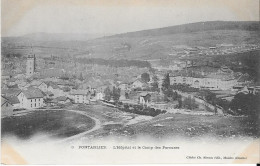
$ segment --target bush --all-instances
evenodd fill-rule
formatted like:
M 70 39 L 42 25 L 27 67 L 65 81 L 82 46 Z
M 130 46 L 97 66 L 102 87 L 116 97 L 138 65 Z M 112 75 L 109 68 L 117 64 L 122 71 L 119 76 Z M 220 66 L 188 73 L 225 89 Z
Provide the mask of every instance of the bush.
M 189 95 L 189 97 L 184 99 L 183 104 L 184 107 L 188 109 L 192 110 L 198 107 L 198 105 L 196 103 L 194 98 L 191 98 Z
M 141 115 L 153 116 L 153 117 L 158 115 L 162 113 L 166 113 L 165 109 L 164 111 L 159 110 L 161 109 L 157 109 L 155 110 L 154 108 L 146 107 L 145 108 L 141 105 L 132 105 L 132 108 L 130 105 L 126 104 L 125 103 L 124 108 L 120 109 L 121 110 L 127 112 L 129 112 Z

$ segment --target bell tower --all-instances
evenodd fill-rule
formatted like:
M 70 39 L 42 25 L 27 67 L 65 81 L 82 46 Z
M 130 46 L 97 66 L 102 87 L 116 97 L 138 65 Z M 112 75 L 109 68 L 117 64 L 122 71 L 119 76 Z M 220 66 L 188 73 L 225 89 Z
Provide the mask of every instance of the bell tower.
M 33 75 L 35 71 L 35 54 L 30 54 L 27 56 L 26 71 L 26 76 L 29 77 Z

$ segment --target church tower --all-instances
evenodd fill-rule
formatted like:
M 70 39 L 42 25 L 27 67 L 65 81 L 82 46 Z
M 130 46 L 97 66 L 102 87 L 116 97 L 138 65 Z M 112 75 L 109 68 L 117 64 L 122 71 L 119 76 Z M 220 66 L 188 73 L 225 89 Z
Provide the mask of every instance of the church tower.
M 26 69 L 26 76 L 29 77 L 33 75 L 35 71 L 35 55 L 33 54 L 29 54 L 27 58 Z

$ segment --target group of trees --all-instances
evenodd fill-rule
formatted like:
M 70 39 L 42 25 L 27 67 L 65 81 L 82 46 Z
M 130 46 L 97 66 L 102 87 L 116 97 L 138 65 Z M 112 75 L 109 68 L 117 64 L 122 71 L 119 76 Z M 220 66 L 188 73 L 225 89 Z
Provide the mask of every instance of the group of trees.
M 167 112 L 164 110 L 156 109 L 148 107 L 144 107 L 141 105 L 129 105 L 125 104 L 122 109 L 123 111 L 137 114 L 141 115 L 154 116 L 152 117 L 159 115 L 159 114 L 163 114 Z
M 198 104 L 196 104 L 195 99 L 190 96 L 189 97 L 184 99 L 182 103 L 182 107 L 192 110 L 198 107 Z
M 109 59 L 95 58 L 79 58 L 76 60 L 80 63 L 89 64 L 94 64 L 107 66 L 118 67 L 128 67 L 135 66 L 141 68 L 146 68 L 144 67 L 151 68 L 151 64 L 150 63 L 146 61 L 134 60 L 128 60 L 124 59 L 116 60 Z
M 216 94 L 208 90 L 205 90 L 201 91 L 197 94 L 199 98 L 201 98 L 209 103 L 213 105 L 216 105 L 217 103 L 217 99 Z
M 206 90 L 199 92 L 198 96 L 206 101 L 211 104 L 215 106 L 221 106 L 227 113 L 239 115 L 254 116 L 258 117 L 256 116 L 259 114 L 258 110 L 260 110 L 260 106 L 259 102 L 260 96 L 259 94 L 253 94 L 249 93 L 249 94 L 240 93 L 236 94 L 232 100 L 230 101 L 224 100 L 226 99 L 217 98 L 215 93 Z
M 184 92 L 197 92 L 200 90 L 198 88 L 190 87 L 190 85 L 186 84 L 175 84 L 171 85 L 171 88 L 175 90 L 178 90 Z
M 259 116 L 260 107 L 259 98 L 260 100 L 260 95 L 258 94 L 251 94 L 237 93 L 239 94 L 235 95 L 233 100 L 231 101 L 229 106 L 231 110 L 235 112 L 237 114 L 241 115 L 245 115 L 253 117 L 255 117 Z
M 108 86 L 104 91 L 105 97 L 104 95 L 104 99 L 107 101 L 111 101 L 109 100 L 113 99 L 115 103 L 118 103 L 120 96 L 120 88 L 113 87 L 112 92 Z

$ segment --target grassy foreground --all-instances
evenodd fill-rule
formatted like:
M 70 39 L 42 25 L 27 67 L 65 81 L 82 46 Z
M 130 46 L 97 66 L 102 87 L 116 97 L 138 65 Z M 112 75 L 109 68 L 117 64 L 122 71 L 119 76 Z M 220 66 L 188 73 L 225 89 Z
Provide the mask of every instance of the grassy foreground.
M 25 115 L 16 116 L 8 117 L 1 119 L 1 126 L 2 137 L 9 135 L 14 135 L 22 139 L 28 139 L 37 133 L 44 133 L 53 137 L 57 137 L 62 138 L 72 136 L 88 130 L 92 128 L 96 124 L 91 118 L 75 113 L 67 111 L 59 110 L 57 111 L 37 111 L 28 113 Z

